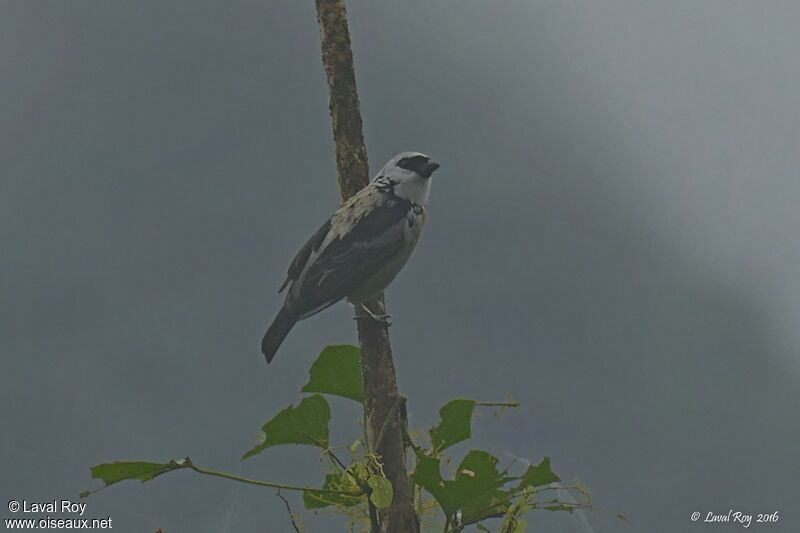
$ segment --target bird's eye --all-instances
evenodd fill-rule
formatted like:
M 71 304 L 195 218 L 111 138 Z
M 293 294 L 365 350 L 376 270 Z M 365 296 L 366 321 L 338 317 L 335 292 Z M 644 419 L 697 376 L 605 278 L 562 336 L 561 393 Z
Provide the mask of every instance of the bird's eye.
M 420 155 L 416 155 L 418 156 L 407 157 L 400 159 L 397 164 L 401 168 L 411 171 L 415 172 L 419 170 L 421 166 L 426 164 L 430 161 L 426 156 Z

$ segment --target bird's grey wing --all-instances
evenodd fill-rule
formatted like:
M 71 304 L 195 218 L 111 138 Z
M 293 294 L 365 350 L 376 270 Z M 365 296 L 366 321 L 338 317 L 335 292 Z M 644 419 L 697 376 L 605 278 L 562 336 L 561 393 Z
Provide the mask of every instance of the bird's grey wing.
M 299 314 L 304 318 L 322 310 L 350 294 L 380 269 L 390 259 L 399 253 L 405 245 L 404 227 L 407 223 L 405 217 L 411 206 L 410 202 L 396 199 L 387 199 L 356 221 L 348 232 L 342 235 L 338 235 L 325 246 L 302 275 L 293 304 Z
M 290 283 L 297 280 L 305 267 L 309 259 L 314 252 L 318 251 L 329 231 L 331 226 L 331 221 L 329 218 L 312 236 L 299 251 L 288 268 L 287 277 L 281 286 L 278 292 L 282 292 Z

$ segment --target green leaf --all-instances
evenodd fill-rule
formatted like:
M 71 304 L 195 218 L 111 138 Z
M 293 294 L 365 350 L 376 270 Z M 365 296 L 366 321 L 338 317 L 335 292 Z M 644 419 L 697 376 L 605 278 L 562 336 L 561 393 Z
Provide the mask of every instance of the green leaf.
M 440 467 L 440 459 L 423 454 L 425 453 L 417 452 L 418 462 L 415 470 L 411 477 L 414 482 L 428 491 L 437 501 L 447 516 L 452 515 L 458 508 L 459 502 L 454 498 L 449 496 L 447 486 L 441 476 Z
M 442 407 L 439 411 L 441 421 L 429 431 L 434 452 L 438 452 L 447 448 L 452 445 L 467 439 L 471 436 L 471 419 L 476 402 L 468 399 L 457 399 L 449 402 Z
M 243 460 L 259 453 L 269 447 L 284 444 L 301 444 L 317 446 L 324 448 L 328 446 L 329 431 L 328 425 L 331 415 L 328 403 L 323 396 L 316 394 L 303 399 L 297 407 L 291 406 L 281 411 L 262 427 L 262 441 L 243 455 Z
M 170 471 L 187 468 L 191 467 L 191 462 L 187 459 L 180 461 L 171 461 L 167 463 L 156 463 L 137 461 L 121 461 L 110 463 L 105 463 L 97 465 L 91 468 L 92 479 L 101 479 L 104 483 L 104 488 L 124 480 L 138 480 L 144 483 L 151 480 L 160 475 Z M 79 495 L 83 498 L 97 491 L 84 491 Z
M 374 475 L 369 478 L 367 482 L 371 489 L 370 499 L 375 506 L 380 509 L 388 507 L 391 503 L 393 498 L 393 489 L 390 481 L 386 478 L 381 476 Z
M 348 507 L 356 506 L 363 501 L 361 496 L 352 496 L 327 492 L 320 492 L 312 490 L 303 490 L 303 497 L 304 507 L 307 509 L 318 509 L 333 505 Z M 339 473 L 327 474 L 322 488 L 328 490 L 334 490 L 352 492 L 357 492 L 360 490 L 353 477 L 345 472 Z
M 506 498 L 508 494 L 498 489 L 507 481 L 496 469 L 497 459 L 487 452 L 479 450 L 471 450 L 462 461 L 453 480 L 444 480 L 441 476 L 439 459 L 418 452 L 418 465 L 412 477 L 414 482 L 426 489 L 437 501 L 447 516 L 451 516 L 461 509 L 464 523 L 473 522 L 487 516 L 505 512 L 507 506 L 493 506 L 498 502 Z
M 538 465 L 531 465 L 523 476 L 519 488 L 532 487 L 537 487 L 560 481 L 560 478 L 553 473 L 550 468 L 550 461 L 549 457 L 545 457 Z
M 361 371 L 361 354 L 357 347 L 350 345 L 334 345 L 325 347 L 309 371 L 309 382 L 302 388 L 302 392 L 310 392 L 330 394 L 351 399 L 363 403 L 364 399 Z
M 472 450 L 464 459 L 458 469 L 456 476 L 456 481 L 461 480 L 464 485 L 469 487 L 471 498 L 461 507 L 462 515 L 461 522 L 467 524 L 477 522 L 487 518 L 501 516 L 506 513 L 510 506 L 508 499 L 511 493 L 499 488 L 509 480 L 498 472 L 496 467 L 498 459 L 484 451 Z M 463 478 L 460 476 L 473 476 L 471 479 L 467 477 Z M 469 486 L 466 481 L 473 481 Z

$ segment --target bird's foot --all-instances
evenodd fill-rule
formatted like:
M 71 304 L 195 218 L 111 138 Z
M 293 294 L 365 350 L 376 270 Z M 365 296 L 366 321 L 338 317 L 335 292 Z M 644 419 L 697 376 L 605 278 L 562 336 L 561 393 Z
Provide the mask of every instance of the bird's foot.
M 363 310 L 367 315 L 358 315 L 354 317 L 354 321 L 355 320 L 365 319 L 371 321 L 376 324 L 383 327 L 390 327 L 392 323 L 388 320 L 391 316 L 387 314 L 376 314 L 371 311 L 367 306 L 362 303 L 357 306 Z

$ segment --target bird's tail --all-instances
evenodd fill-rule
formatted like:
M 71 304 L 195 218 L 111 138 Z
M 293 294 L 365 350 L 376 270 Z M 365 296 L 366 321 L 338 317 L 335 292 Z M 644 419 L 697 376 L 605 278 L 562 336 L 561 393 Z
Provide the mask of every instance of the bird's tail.
M 267 363 L 271 362 L 285 338 L 296 323 L 298 318 L 284 306 L 280 310 L 264 336 L 262 342 L 262 353 L 265 355 Z

